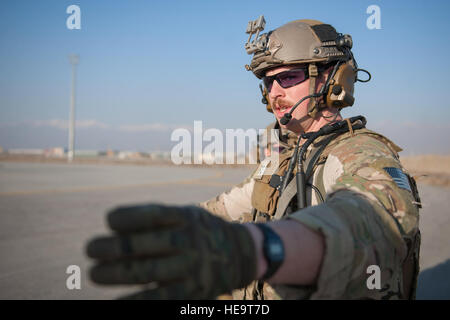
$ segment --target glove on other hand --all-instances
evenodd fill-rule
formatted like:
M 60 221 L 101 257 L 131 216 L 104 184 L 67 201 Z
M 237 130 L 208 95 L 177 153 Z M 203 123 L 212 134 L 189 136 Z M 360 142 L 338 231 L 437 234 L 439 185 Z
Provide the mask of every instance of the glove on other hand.
M 93 282 L 100 284 L 145 284 L 156 282 L 157 288 L 149 289 L 124 297 L 130 299 L 214 299 L 219 295 L 245 286 L 256 278 L 256 254 L 253 241 L 247 229 L 240 224 L 227 222 L 198 207 L 192 206 L 179 207 L 151 204 L 142 206 L 120 207 L 110 212 L 107 217 L 108 225 L 114 232 L 112 236 L 96 238 L 88 242 L 86 250 L 88 256 L 96 260 L 96 264 L 90 269 L 90 276 Z

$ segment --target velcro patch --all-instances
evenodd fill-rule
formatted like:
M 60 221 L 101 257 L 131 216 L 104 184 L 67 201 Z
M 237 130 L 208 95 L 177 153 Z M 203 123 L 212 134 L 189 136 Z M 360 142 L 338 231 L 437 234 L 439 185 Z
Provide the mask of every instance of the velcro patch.
M 317 36 L 320 40 L 321 42 L 332 41 L 336 40 L 336 39 L 338 35 L 335 29 L 335 28 L 328 24 L 321 24 L 317 25 L 311 26 Z
M 394 167 L 387 167 L 383 168 L 393 179 L 396 184 L 401 188 L 408 190 L 408 191 L 412 192 L 408 177 L 407 176 L 401 169 Z

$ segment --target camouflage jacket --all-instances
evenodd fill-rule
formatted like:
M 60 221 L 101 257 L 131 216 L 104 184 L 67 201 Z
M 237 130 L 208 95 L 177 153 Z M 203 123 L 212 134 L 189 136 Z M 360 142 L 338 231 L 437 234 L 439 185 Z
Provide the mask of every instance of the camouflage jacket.
M 285 215 L 282 219 L 293 219 L 322 234 L 325 240 L 326 249 L 318 278 L 314 286 L 299 286 L 258 284 L 233 292 L 233 297 L 237 299 L 247 298 L 292 299 L 401 299 L 414 298 L 417 279 L 420 241 L 418 203 L 418 196 L 414 181 L 410 179 L 400 162 L 397 152 L 401 149 L 381 135 L 363 128 L 352 133 L 346 133 L 333 140 L 325 147 L 308 180 L 318 191 L 307 189 L 307 208 Z M 261 190 L 262 183 L 268 184 L 270 177 L 260 173 L 265 170 L 258 168 L 245 181 L 213 199 L 202 203 L 202 207 L 227 220 L 245 222 L 252 221 L 252 210 L 259 194 L 254 190 Z M 373 265 L 378 266 L 380 273 L 380 288 L 369 288 L 368 283 L 371 274 L 368 268 Z M 292 154 L 292 144 L 287 144 L 280 154 L 280 159 L 289 159 Z M 319 139 L 308 148 L 307 158 L 326 138 Z M 269 194 L 270 202 L 278 206 L 277 199 L 278 195 L 276 191 Z

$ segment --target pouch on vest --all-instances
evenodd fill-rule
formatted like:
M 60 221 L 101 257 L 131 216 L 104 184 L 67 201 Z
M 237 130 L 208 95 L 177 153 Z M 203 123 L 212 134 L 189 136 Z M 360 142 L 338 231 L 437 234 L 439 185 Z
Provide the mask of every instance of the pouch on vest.
M 282 177 L 286 170 L 293 151 L 293 150 L 288 149 L 279 154 L 278 161 L 271 161 L 270 164 L 263 164 L 267 159 L 261 162 L 259 169 L 255 173 L 253 177 L 255 183 L 252 195 L 252 206 L 257 210 L 271 215 L 275 212 L 279 195 L 279 191 L 270 185 L 270 181 L 274 173 Z

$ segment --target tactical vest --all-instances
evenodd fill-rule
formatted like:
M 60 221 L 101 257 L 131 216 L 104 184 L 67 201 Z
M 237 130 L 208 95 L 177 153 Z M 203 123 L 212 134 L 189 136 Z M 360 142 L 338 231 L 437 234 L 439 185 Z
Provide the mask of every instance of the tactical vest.
M 396 153 L 403 150 L 382 135 L 364 128 L 336 135 L 332 133 L 319 139 L 311 145 L 306 155 L 305 165 L 306 171 L 307 190 L 308 206 L 310 206 L 314 193 L 317 204 L 323 202 L 326 194 L 323 181 L 323 165 L 333 148 L 337 143 L 354 135 L 369 135 L 384 142 L 388 147 Z M 255 222 L 265 222 L 271 220 L 277 220 L 290 213 L 296 211 L 296 197 L 297 193 L 296 178 L 292 179 L 280 197 L 280 193 L 271 181 L 273 182 L 273 175 L 262 175 L 260 179 L 255 179 L 255 183 L 252 195 L 252 207 L 253 205 L 252 220 Z M 416 289 L 419 267 L 420 231 L 418 231 L 412 240 L 405 239 L 408 250 L 407 256 L 403 263 L 403 290 L 405 299 L 414 299 Z M 268 284 L 261 281 L 256 281 L 251 285 L 253 288 L 246 287 L 243 298 L 252 298 L 256 300 L 261 300 L 268 296 L 267 291 L 273 294 L 274 290 Z M 291 141 L 280 154 L 278 165 L 275 175 L 279 176 L 283 176 L 287 169 L 289 161 L 293 154 L 294 146 L 292 136 Z M 420 200 L 415 182 L 413 178 L 409 177 L 414 198 L 420 203 Z M 314 174 L 319 166 L 320 170 L 317 174 L 316 186 L 312 186 L 311 181 Z

